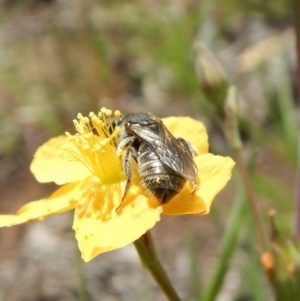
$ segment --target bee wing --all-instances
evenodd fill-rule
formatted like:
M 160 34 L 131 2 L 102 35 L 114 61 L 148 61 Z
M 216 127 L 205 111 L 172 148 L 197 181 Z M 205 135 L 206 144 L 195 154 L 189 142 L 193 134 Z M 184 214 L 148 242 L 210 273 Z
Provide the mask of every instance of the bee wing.
M 182 174 L 189 180 L 194 182 L 198 175 L 198 169 L 193 158 L 193 156 L 191 148 L 189 144 L 186 140 L 180 137 L 174 138 L 176 137 L 172 137 L 177 140 L 177 145 L 180 150 L 181 156 L 181 158 L 184 164 L 184 174 Z
M 175 138 L 168 130 L 163 124 L 157 124 L 158 129 L 156 133 L 148 127 L 144 127 L 137 124 L 130 125 L 130 130 L 137 136 L 146 142 L 150 147 L 156 154 L 161 162 L 166 165 L 178 174 L 190 181 L 195 181 L 198 173 L 198 170 L 193 158 L 192 153 L 188 144 L 183 138 Z
M 160 139 L 155 141 L 155 146 L 156 150 L 154 150 L 159 157 L 162 162 L 171 168 L 176 172 L 181 175 L 185 178 L 191 181 L 195 181 L 198 173 L 198 170 L 193 158 L 192 153 L 188 144 L 185 139 L 181 138 L 175 138 L 167 129 L 163 124 L 159 135 Z

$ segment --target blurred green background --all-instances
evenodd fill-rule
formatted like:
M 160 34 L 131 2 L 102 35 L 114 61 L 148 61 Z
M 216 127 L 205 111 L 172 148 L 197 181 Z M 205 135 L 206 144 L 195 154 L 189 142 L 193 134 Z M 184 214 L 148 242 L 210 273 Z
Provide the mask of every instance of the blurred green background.
M 297 119 L 295 97 L 296 58 L 291 3 L 286 0 L 201 0 L 109 0 L 13 0 L 1 0 L 0 5 L 0 213 L 14 213 L 23 203 L 46 196 L 55 186 L 37 184 L 29 172 L 29 165 L 35 149 L 49 138 L 69 130 L 73 132 L 72 121 L 79 111 L 85 115 L 92 111 L 96 112 L 103 106 L 124 112 L 139 111 L 150 111 L 161 117 L 173 115 L 188 115 L 204 121 L 210 134 L 211 152 L 223 154 L 229 153 L 224 138 L 214 117 L 215 112 L 207 87 L 200 84 L 195 72 L 193 45 L 196 39 L 202 41 L 221 63 L 230 82 L 236 84 L 240 98 L 240 117 L 245 159 L 248 163 L 251 177 L 267 227 L 267 211 L 274 207 L 278 213 L 278 226 L 284 234 L 292 230 L 294 222 L 294 187 L 297 156 Z M 41 300 L 165 300 L 163 295 L 139 264 L 138 259 L 131 247 L 100 256 L 91 263 L 83 265 L 77 260 L 76 243 L 70 228 L 71 216 L 65 215 L 41 223 L 0 230 L 0 301 Z M 234 180 L 218 197 L 209 216 L 201 217 L 164 218 L 154 229 L 157 246 L 173 282 L 185 300 L 196 300 L 208 282 L 218 258 L 218 252 L 224 229 L 229 221 L 231 203 L 239 184 Z M 224 283 L 217 300 L 273 300 L 260 267 L 250 218 L 246 212 L 239 235 L 238 244 L 228 267 Z

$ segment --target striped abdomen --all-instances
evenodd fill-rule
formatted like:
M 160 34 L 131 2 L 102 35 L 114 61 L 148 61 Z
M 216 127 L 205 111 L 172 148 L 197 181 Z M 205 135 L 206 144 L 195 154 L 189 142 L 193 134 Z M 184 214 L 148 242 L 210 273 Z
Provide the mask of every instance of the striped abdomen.
M 173 197 L 181 191 L 186 182 L 186 179 L 179 175 L 172 169 L 167 166 L 161 162 L 156 154 L 150 147 L 147 143 L 142 143 L 139 145 L 137 157 L 138 169 L 143 185 L 147 187 L 162 203 L 166 203 Z

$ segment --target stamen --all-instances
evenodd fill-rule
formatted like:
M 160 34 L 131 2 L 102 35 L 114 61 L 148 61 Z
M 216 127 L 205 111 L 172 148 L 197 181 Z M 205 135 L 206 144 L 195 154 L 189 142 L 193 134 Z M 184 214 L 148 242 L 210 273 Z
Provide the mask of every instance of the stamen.
M 98 116 L 91 112 L 89 113 L 89 117 L 84 117 L 80 112 L 77 116 L 77 120 L 74 120 L 74 125 L 78 134 L 72 135 L 68 132 L 66 132 L 68 142 L 64 148 L 69 160 L 78 161 L 85 165 L 90 171 L 94 175 L 103 183 L 112 183 L 124 180 L 124 176 L 119 158 L 116 153 L 116 149 L 118 142 L 117 138 L 120 128 L 113 125 L 114 116 L 116 118 L 121 115 L 120 111 L 113 112 L 103 107 L 98 114 Z M 98 135 L 92 134 L 94 129 Z
M 117 109 L 114 113 L 114 115 L 117 119 L 118 118 L 121 116 L 121 112 L 118 110 Z

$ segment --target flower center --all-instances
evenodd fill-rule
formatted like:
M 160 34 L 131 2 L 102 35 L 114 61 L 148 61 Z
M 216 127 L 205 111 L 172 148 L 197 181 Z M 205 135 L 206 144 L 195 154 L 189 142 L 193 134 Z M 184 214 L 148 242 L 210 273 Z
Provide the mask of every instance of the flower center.
M 113 112 L 104 108 L 102 108 L 97 117 L 92 111 L 87 118 L 81 115 L 83 114 L 78 114 L 77 119 L 73 121 L 77 132 L 74 136 L 67 132 L 66 134 L 68 138 L 64 150 L 68 160 L 73 160 L 78 161 L 85 165 L 94 176 L 98 178 L 101 183 L 108 184 L 119 182 L 125 179 L 120 160 L 116 153 L 116 149 L 118 142 L 118 133 L 120 129 L 112 124 L 112 117 L 118 117 L 122 114 L 118 111 Z

